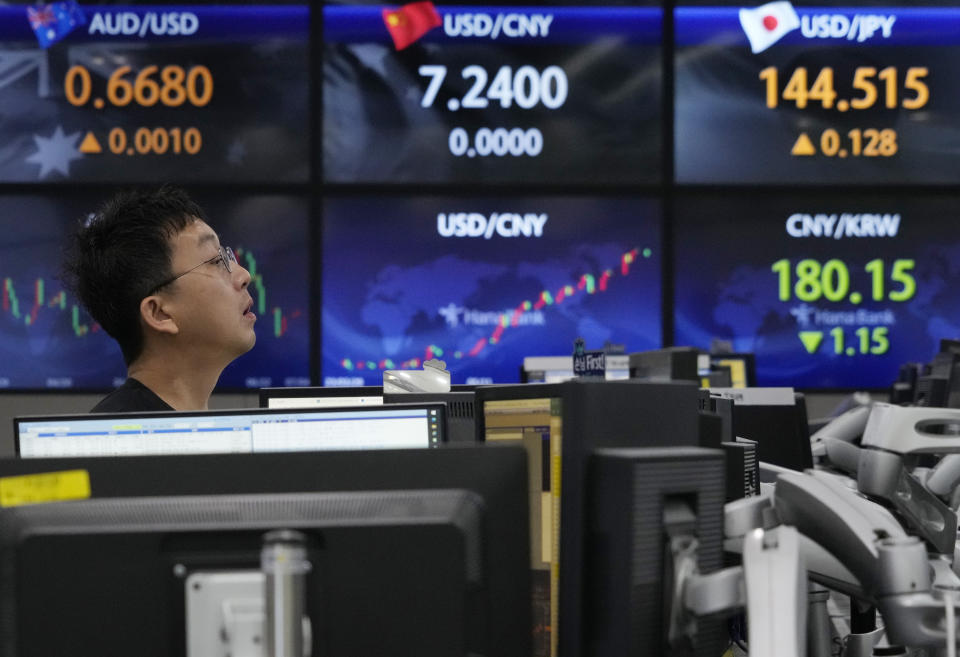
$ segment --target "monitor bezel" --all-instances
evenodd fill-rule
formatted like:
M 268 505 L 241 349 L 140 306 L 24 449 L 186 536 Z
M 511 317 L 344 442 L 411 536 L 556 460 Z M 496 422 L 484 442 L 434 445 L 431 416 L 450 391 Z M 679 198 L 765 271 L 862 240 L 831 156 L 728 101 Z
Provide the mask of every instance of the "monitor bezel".
M 475 393 L 477 442 L 485 442 L 486 427 L 485 423 L 484 404 L 488 401 L 504 401 L 524 399 L 538 399 L 561 398 L 563 394 L 563 383 L 522 383 L 485 386 L 477 386 Z
M 265 409 L 269 408 L 269 400 L 273 398 L 300 398 L 323 397 L 348 397 L 383 396 L 383 386 L 326 387 L 322 386 L 304 386 L 300 387 L 268 387 L 259 389 L 258 398 L 259 407 Z
M 756 376 L 756 361 L 754 352 L 732 352 L 730 353 L 713 353 L 709 354 L 711 364 L 720 360 L 739 360 L 743 361 L 746 371 L 747 387 L 757 387 Z
M 529 579 L 528 510 L 525 502 L 527 490 L 527 455 L 521 447 L 509 445 L 454 446 L 445 449 L 341 451 L 290 453 L 171 455 L 106 458 L 92 457 L 69 457 L 26 459 L 0 459 L 0 478 L 82 469 L 89 473 L 90 499 L 162 496 L 166 497 L 294 493 L 461 489 L 477 493 L 494 513 L 484 514 L 485 535 L 499 538 L 484 543 L 485 569 L 494 569 L 488 582 L 491 598 L 502 602 L 486 610 L 493 632 L 492 645 L 509 645 L 506 657 L 529 656 L 531 635 Z M 518 542 L 524 549 L 514 549 Z
M 302 386 L 298 387 L 268 387 L 259 389 L 258 399 L 260 408 L 269 408 L 269 399 L 276 398 L 347 397 L 384 396 L 383 386 L 349 386 L 345 387 L 331 386 Z M 449 392 L 470 392 L 480 387 L 475 385 L 456 384 L 450 386 Z M 425 392 L 421 394 L 432 394 Z

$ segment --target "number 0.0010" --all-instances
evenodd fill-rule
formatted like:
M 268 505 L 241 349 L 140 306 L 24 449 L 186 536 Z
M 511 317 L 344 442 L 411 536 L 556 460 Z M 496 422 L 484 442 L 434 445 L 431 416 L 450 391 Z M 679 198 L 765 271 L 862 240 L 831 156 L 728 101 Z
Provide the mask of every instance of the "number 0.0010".
M 454 156 L 480 156 L 484 157 L 492 155 L 500 157 L 508 155 L 518 157 L 523 155 L 534 157 L 541 153 L 543 146 L 543 137 L 539 129 L 533 128 L 526 130 L 519 128 L 482 128 L 478 129 L 471 143 L 470 135 L 465 129 L 458 127 L 451 131 L 448 140 L 450 151 Z
M 108 136 L 108 145 L 111 152 L 115 154 L 164 154 L 168 152 L 175 154 L 186 153 L 192 155 L 196 154 L 202 149 L 202 137 L 200 132 L 196 127 L 191 127 L 184 130 L 178 127 L 169 128 L 149 128 L 143 127 L 135 129 L 132 145 L 129 141 L 126 132 L 123 128 L 117 127 L 111 130 Z

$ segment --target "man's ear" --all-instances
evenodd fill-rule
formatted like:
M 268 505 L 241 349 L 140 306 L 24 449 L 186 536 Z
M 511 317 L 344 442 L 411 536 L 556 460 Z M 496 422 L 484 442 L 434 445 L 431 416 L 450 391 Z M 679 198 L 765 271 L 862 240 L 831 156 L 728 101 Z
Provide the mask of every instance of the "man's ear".
M 162 298 L 156 295 L 151 295 L 141 300 L 140 309 L 141 318 L 147 327 L 160 333 L 175 335 L 179 333 L 179 328 L 174 318 L 167 313 L 164 309 Z

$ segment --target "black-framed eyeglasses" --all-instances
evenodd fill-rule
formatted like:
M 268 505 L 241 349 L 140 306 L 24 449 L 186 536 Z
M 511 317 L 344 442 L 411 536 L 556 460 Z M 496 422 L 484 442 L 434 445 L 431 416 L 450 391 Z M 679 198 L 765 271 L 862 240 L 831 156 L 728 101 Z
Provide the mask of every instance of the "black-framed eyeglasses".
M 184 276 L 207 264 L 222 264 L 228 274 L 232 272 L 231 263 L 238 263 L 237 259 L 231 247 L 227 246 L 219 246 L 217 255 L 157 285 L 149 292 L 151 294 Z

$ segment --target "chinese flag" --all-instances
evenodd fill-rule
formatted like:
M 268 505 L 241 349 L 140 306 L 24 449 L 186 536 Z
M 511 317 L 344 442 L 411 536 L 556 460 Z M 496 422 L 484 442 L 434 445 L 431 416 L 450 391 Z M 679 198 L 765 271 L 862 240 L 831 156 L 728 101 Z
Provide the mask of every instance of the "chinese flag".
M 430 30 L 441 25 L 442 21 L 432 2 L 428 1 L 412 2 L 396 10 L 383 9 L 382 14 L 383 20 L 393 40 L 396 50 L 402 50 L 416 41 Z

